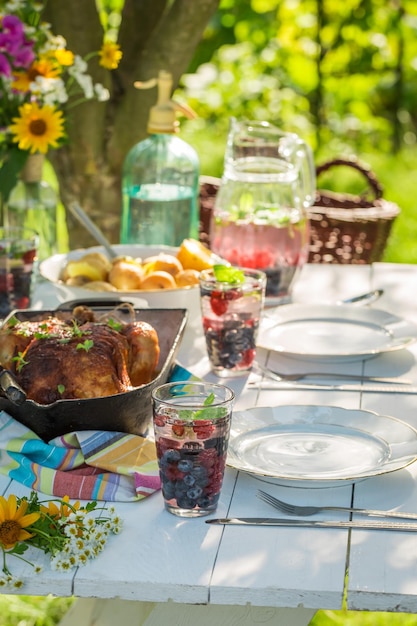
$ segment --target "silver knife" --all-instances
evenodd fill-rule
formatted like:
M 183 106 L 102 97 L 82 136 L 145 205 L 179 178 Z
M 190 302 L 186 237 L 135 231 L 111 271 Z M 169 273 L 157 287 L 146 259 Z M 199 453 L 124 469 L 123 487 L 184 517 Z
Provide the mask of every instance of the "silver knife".
M 385 393 L 417 394 L 417 386 L 409 386 L 397 384 L 393 385 L 383 384 L 333 384 L 305 383 L 270 381 L 250 381 L 247 386 L 249 389 L 284 390 L 310 390 L 349 391 L 362 392 Z
M 417 523 L 406 522 L 376 521 L 363 521 L 349 520 L 345 521 L 333 520 L 309 521 L 305 520 L 295 520 L 283 518 L 273 518 L 250 517 L 246 518 L 215 518 L 206 520 L 207 524 L 223 525 L 270 526 L 315 528 L 340 529 L 351 529 L 378 530 L 414 531 L 417 532 Z
M 407 379 L 396 377 L 386 377 L 375 375 L 369 375 L 342 373 L 337 372 L 329 373 L 324 372 L 320 373 L 316 372 L 308 373 L 303 373 L 286 376 L 282 375 L 259 363 L 256 363 L 255 370 L 258 369 L 269 378 L 277 382 L 299 382 L 303 380 L 308 384 L 312 383 L 306 379 L 313 378 L 324 380 L 327 378 L 336 378 L 340 381 L 332 384 L 345 384 L 350 381 L 353 385 L 352 381 L 356 381 L 356 385 L 360 382 L 379 383 L 386 383 L 402 385 L 408 385 L 412 384 L 412 381 Z

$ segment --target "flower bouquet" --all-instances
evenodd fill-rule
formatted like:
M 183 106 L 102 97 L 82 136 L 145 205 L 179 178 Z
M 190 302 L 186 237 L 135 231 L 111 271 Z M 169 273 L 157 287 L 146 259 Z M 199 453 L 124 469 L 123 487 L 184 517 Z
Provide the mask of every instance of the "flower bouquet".
M 29 154 L 39 153 L 46 154 L 49 149 L 59 147 L 65 139 L 65 128 L 66 116 L 70 108 L 82 101 L 95 98 L 102 102 L 109 98 L 109 91 L 99 83 L 95 83 L 87 72 L 89 59 L 98 55 L 100 65 L 107 69 L 116 69 L 122 54 L 116 42 L 104 40 L 101 50 L 91 53 L 87 58 L 83 58 L 69 50 L 63 37 L 52 33 L 50 25 L 42 21 L 43 2 L 31 0 L 9 0 L 0 9 L 0 195 L 6 201 Z
M 3 573 L 0 577 L 0 588 L 19 588 L 23 586 L 23 581 L 13 575 L 8 564 L 8 558 L 12 556 L 28 563 L 33 566 L 35 573 L 39 573 L 42 569 L 29 561 L 25 553 L 32 546 L 50 555 L 52 569 L 59 571 L 67 571 L 77 566 L 84 565 L 90 560 L 98 556 L 104 548 L 110 533 L 118 534 L 123 524 L 115 511 L 114 507 L 97 509 L 97 502 L 90 502 L 82 507 L 79 501 L 70 505 L 69 498 L 40 500 L 36 492 L 31 492 L 30 497 L 17 498 L 13 493 L 7 499 L 0 495 L 0 556 L 3 560 L 1 569 Z

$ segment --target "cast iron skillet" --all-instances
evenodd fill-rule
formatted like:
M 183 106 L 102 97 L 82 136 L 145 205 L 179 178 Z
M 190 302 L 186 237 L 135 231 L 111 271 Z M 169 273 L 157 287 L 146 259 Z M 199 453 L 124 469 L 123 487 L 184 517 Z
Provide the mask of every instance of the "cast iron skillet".
M 11 373 L 6 370 L 0 371 L 0 408 L 29 428 L 46 442 L 55 437 L 78 430 L 109 430 L 142 435 L 146 434 L 152 416 L 151 393 L 153 388 L 167 381 L 171 373 L 184 331 L 188 315 L 186 309 L 134 309 L 136 319 L 150 323 L 157 331 L 160 347 L 160 356 L 157 376 L 149 383 L 135 388 L 130 391 L 110 396 L 88 399 L 60 400 L 48 405 L 41 405 L 25 397 L 24 391 L 16 384 Z M 62 317 L 71 317 L 74 303 L 66 303 L 55 310 L 16 310 L 9 314 L 23 321 L 34 321 L 41 320 L 50 315 Z M 104 304 L 96 303 L 90 307 L 101 314 L 110 311 L 114 308 L 114 303 L 108 301 Z

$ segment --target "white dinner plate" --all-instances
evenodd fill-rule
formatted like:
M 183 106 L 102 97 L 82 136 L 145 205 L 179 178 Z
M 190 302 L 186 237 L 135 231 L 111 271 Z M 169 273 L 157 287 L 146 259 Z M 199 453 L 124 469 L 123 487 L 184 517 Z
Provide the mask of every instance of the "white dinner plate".
M 417 326 L 409 321 L 383 310 L 358 307 L 350 305 L 313 305 L 291 304 L 278 307 L 273 314 L 269 313 L 262 320 L 257 342 L 258 346 L 273 350 L 294 358 L 332 362 L 368 359 L 382 353 L 402 349 L 406 347 L 417 340 Z
M 319 488 L 341 486 L 404 468 L 417 459 L 417 430 L 400 420 L 365 410 L 351 410 L 333 406 L 292 405 L 273 407 L 259 407 L 233 413 L 232 424 L 227 459 L 227 464 L 233 468 L 261 476 L 274 478 L 276 483 L 287 486 Z

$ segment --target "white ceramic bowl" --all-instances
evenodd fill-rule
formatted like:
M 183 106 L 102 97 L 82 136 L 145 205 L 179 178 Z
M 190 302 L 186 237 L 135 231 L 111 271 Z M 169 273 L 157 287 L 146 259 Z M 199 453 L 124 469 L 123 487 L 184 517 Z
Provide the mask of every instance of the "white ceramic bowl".
M 90 290 L 84 287 L 66 285 L 60 278 L 63 270 L 69 260 L 75 260 L 90 252 L 101 252 L 107 256 L 105 249 L 101 245 L 89 248 L 72 250 L 66 254 L 56 254 L 41 262 L 39 270 L 42 277 L 54 284 L 58 294 L 63 301 L 78 299 L 82 300 L 99 298 L 103 300 L 124 299 L 134 301 L 136 307 L 140 301 L 145 302 L 149 308 L 186 308 L 192 316 L 200 314 L 199 289 L 198 285 L 175 289 L 155 290 L 142 290 L 126 292 L 119 291 L 113 292 Z M 118 255 L 144 259 L 160 253 L 164 253 L 176 255 L 178 248 L 166 246 L 147 246 L 131 244 L 116 244 L 112 246 Z

